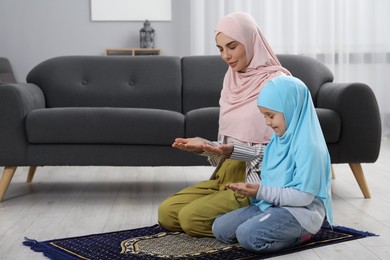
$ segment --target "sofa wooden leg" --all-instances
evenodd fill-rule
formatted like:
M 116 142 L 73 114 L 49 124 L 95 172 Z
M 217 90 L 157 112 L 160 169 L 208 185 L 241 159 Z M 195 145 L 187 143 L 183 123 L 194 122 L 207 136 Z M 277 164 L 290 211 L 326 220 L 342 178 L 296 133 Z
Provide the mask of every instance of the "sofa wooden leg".
M 366 182 L 364 174 L 360 163 L 349 163 L 349 165 L 353 173 L 364 196 L 364 198 L 368 199 L 371 198 L 371 197 L 368 186 Z
M 13 176 L 16 171 L 17 167 L 13 166 L 5 166 L 4 169 L 2 177 L 0 183 L 0 202 L 3 201 L 3 198 L 13 177 Z
M 30 166 L 29 169 L 27 178 L 26 182 L 29 183 L 33 182 L 32 181 L 37 168 L 37 166 Z
M 332 179 L 336 179 L 336 177 L 334 169 L 333 164 L 331 165 Z

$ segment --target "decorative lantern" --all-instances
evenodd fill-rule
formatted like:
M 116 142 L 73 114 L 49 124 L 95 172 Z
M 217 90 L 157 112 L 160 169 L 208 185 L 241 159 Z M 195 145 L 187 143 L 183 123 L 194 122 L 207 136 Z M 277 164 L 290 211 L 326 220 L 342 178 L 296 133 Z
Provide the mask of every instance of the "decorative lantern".
M 145 19 L 144 26 L 140 31 L 140 47 L 143 48 L 154 48 L 154 40 L 155 32 L 153 28 L 151 26 L 149 21 Z

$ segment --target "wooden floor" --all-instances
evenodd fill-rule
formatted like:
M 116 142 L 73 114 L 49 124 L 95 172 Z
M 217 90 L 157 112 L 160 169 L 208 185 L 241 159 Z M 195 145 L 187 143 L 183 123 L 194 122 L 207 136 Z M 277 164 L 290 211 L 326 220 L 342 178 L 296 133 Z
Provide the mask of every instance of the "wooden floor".
M 32 184 L 25 183 L 28 168 L 18 168 L 3 202 L 0 205 L 0 259 L 47 259 L 40 253 L 36 253 L 21 244 L 25 237 L 42 240 L 128 229 L 152 225 L 157 222 L 157 209 L 160 202 L 169 195 L 189 185 L 208 178 L 212 171 L 212 167 L 39 167 Z M 390 140 L 383 140 L 380 157 L 375 164 L 364 164 L 363 168 L 371 193 L 372 199 L 364 199 L 350 170 L 348 165 L 333 165 L 337 175 L 333 185 L 333 204 L 336 224 L 379 234 L 379 237 L 371 237 L 315 249 L 273 259 L 305 259 L 309 260 L 322 259 L 390 259 Z

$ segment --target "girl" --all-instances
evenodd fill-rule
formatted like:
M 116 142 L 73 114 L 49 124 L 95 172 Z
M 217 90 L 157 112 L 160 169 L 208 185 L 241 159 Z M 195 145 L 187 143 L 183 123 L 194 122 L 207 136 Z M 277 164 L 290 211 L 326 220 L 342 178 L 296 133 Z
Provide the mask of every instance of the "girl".
M 271 137 L 273 131 L 266 126 L 265 122 L 258 111 L 256 103 L 259 92 L 268 81 L 275 77 L 291 74 L 282 66 L 252 17 L 245 13 L 237 12 L 226 16 L 218 23 L 215 33 L 216 44 L 220 52 L 221 57 L 229 66 L 224 79 L 220 100 L 220 113 L 218 142 L 210 142 L 201 138 L 177 138 L 172 146 L 181 150 L 203 154 L 203 147 L 205 143 L 214 144 L 241 143 L 244 154 L 248 147 L 256 147 L 261 153 Z M 249 199 L 225 188 L 225 184 L 232 182 L 255 182 L 260 180 L 259 175 L 260 170 L 261 156 L 253 157 L 245 163 L 240 157 L 230 157 L 215 155 L 208 157 L 211 164 L 216 167 L 211 179 L 186 188 L 167 198 L 160 206 L 158 212 L 158 222 L 165 228 L 172 231 L 182 231 L 191 236 L 213 236 L 211 229 L 212 224 L 217 216 L 245 206 L 249 205 Z
M 226 188 L 245 196 L 251 197 L 251 205 L 220 216 L 214 222 L 212 230 L 216 238 L 226 243 L 233 243 L 238 241 L 244 248 L 256 252 L 270 252 L 289 248 L 300 244 L 319 231 L 325 219 L 332 225 L 333 217 L 331 199 L 331 179 L 330 157 L 309 91 L 303 82 L 293 76 L 279 76 L 267 82 L 260 93 L 257 103 L 260 111 L 264 116 L 267 125 L 273 129 L 274 133 L 264 152 L 264 158 L 262 164 L 261 181 L 257 183 L 227 183 Z M 227 155 L 237 153 L 239 144 L 234 145 L 229 144 L 216 147 L 204 145 L 204 150 L 218 154 L 223 154 Z M 252 154 L 256 154 L 255 147 Z

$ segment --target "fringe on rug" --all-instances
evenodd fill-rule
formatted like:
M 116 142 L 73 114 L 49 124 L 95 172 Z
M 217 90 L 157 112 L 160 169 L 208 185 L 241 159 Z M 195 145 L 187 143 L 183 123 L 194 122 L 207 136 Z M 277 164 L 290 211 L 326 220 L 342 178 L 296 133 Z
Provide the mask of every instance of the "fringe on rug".
M 65 257 L 67 258 L 65 259 L 80 259 L 78 258 L 74 258 L 71 256 L 67 254 L 63 254 L 63 253 L 51 250 L 50 248 L 45 246 L 44 244 L 40 243 L 36 240 L 27 238 L 28 237 L 24 237 L 25 241 L 21 242 L 23 243 L 23 245 L 30 247 L 30 249 L 36 252 L 44 253 L 43 254 L 43 255 L 50 259 L 61 259 Z
M 358 230 L 342 226 L 335 226 L 334 228 L 340 231 L 343 231 L 349 233 L 354 233 L 354 234 L 358 233 L 362 236 L 366 236 L 364 237 L 371 236 L 380 236 L 378 235 L 370 232 Z

